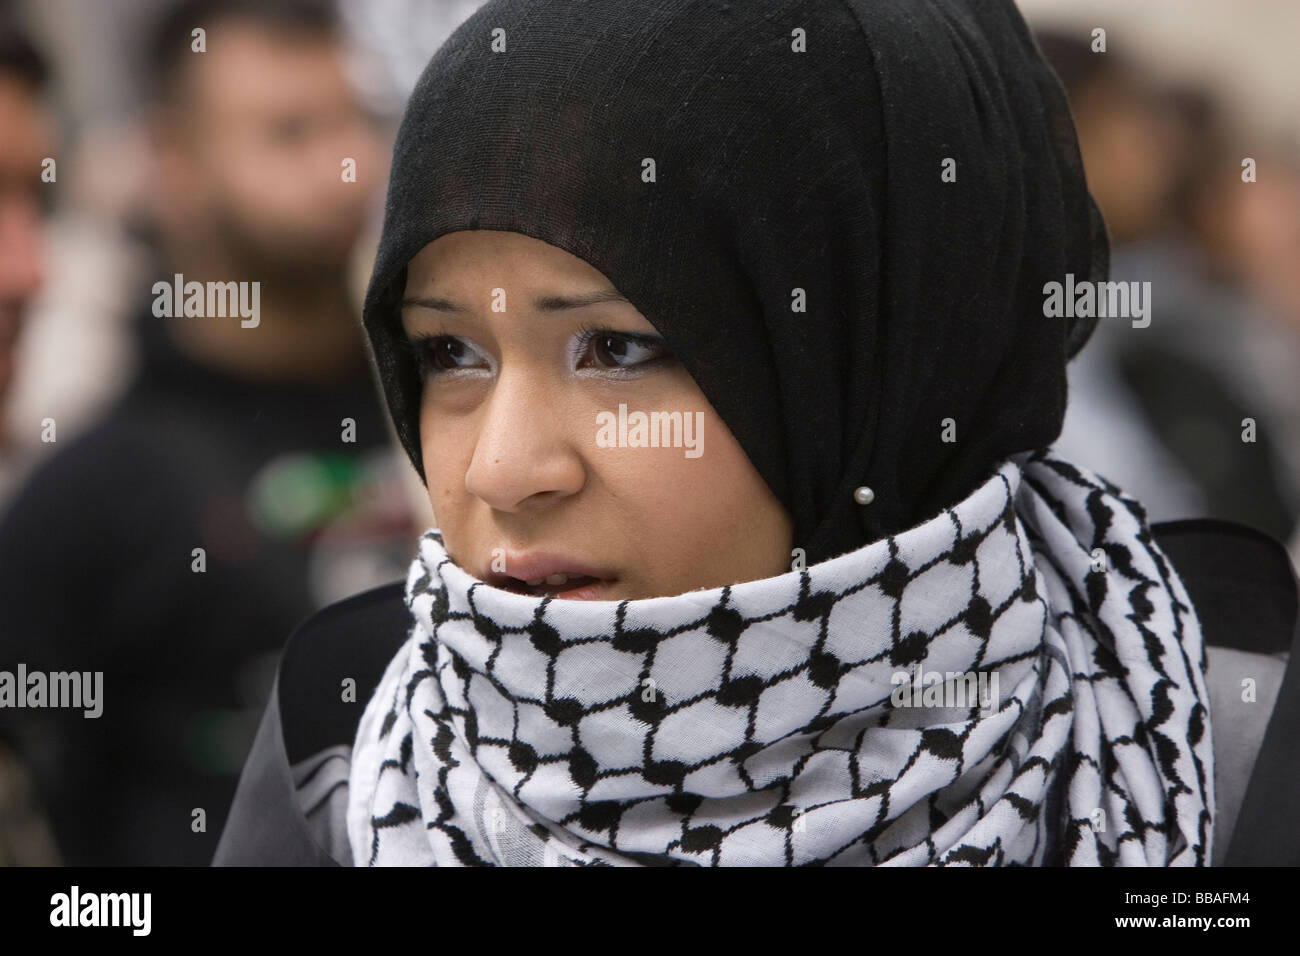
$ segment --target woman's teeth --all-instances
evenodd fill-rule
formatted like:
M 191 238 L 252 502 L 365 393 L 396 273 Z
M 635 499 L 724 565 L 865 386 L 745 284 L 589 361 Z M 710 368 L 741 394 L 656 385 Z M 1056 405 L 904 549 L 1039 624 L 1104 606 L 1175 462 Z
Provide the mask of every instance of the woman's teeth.
M 548 585 L 554 586 L 563 584 L 567 582 L 570 576 L 568 573 L 557 573 L 546 577 L 525 582 L 530 586 L 537 586 L 544 582 Z
M 601 579 L 577 573 L 562 572 L 531 580 L 515 578 L 501 586 L 508 590 L 531 596 L 550 595 L 569 593 L 607 583 Z

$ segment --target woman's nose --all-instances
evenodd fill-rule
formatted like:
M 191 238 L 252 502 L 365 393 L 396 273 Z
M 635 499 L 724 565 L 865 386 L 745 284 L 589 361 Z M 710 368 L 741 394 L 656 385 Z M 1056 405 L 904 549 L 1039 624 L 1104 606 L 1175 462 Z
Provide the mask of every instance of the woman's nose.
M 586 469 L 575 443 L 579 424 L 566 415 L 565 403 L 548 388 L 523 374 L 502 373 L 480 411 L 482 416 L 473 455 L 465 480 L 467 490 L 497 511 L 515 513 L 541 507 L 576 494 L 586 483 Z

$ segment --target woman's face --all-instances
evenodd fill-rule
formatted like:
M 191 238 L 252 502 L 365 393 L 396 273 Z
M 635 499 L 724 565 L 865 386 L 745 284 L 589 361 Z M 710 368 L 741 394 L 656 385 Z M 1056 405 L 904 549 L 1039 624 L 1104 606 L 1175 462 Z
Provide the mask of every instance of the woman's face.
M 663 343 L 654 326 L 589 263 L 549 244 L 518 233 L 477 230 L 447 234 L 428 245 L 410 262 L 402 309 L 403 330 L 416 347 L 425 378 L 420 422 L 423 462 L 432 509 L 449 555 L 460 567 L 495 586 L 565 599 L 619 600 L 672 595 L 780 574 L 789 569 L 793 526 L 788 515 L 690 376 Z M 564 573 L 571 578 L 528 586 L 525 582 Z

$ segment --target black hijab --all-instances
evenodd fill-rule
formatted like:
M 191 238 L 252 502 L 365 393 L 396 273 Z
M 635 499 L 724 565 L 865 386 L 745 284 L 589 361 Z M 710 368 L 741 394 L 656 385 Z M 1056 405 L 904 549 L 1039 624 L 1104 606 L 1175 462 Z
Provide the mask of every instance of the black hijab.
M 363 316 L 398 435 L 421 477 L 419 372 L 402 339 L 399 310 L 408 261 L 425 245 L 448 232 L 482 229 L 522 232 L 593 264 L 657 328 L 794 520 L 794 543 L 814 563 L 917 524 L 970 493 L 1009 454 L 1050 444 L 1060 432 L 1066 404 L 1066 364 L 1096 323 L 1043 316 L 1043 285 L 1050 281 L 1106 279 L 1109 256 L 1105 227 L 1086 185 L 1066 96 L 1011 0 L 490 0 L 459 27 L 428 64 L 412 96 L 397 136 L 382 237 Z M 874 490 L 874 502 L 860 506 L 852 494 L 862 484 Z M 654 159 L 655 182 L 643 181 L 646 158 Z M 955 181 L 943 181 L 948 159 L 955 161 Z M 807 311 L 791 310 L 799 289 Z

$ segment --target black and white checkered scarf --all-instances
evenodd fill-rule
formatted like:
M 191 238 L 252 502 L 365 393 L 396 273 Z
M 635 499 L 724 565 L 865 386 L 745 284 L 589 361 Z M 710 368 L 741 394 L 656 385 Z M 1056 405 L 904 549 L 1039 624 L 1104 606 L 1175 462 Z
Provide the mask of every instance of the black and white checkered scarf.
M 493 588 L 449 561 L 436 528 L 424 534 L 406 586 L 415 626 L 365 709 L 354 745 L 347 825 L 357 865 L 1209 865 L 1214 810 L 1212 753 L 1201 629 L 1184 586 L 1152 538 L 1142 507 L 1106 481 L 1047 452 L 1016 455 L 967 498 L 916 527 L 823 562 L 770 578 L 655 599 L 589 602 L 527 596 Z M 939 695 L 980 674 L 995 699 Z

